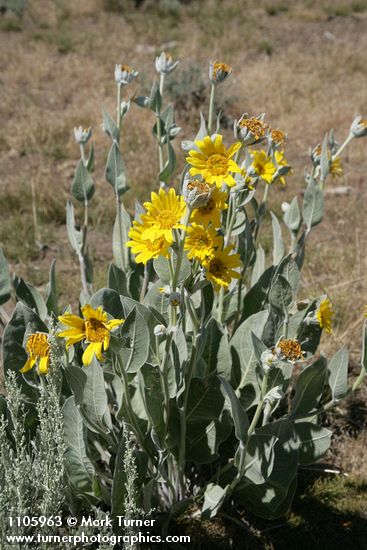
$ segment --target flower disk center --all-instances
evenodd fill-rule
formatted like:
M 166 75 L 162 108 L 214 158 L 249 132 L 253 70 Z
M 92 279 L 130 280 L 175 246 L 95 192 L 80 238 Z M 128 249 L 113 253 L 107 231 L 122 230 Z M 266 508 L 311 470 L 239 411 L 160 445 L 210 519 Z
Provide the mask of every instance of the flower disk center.
M 156 219 L 156 223 L 159 227 L 161 229 L 171 229 L 177 222 L 176 216 L 172 211 L 168 210 L 163 210 L 157 215 Z
M 211 174 L 218 176 L 223 175 L 223 176 L 227 174 L 228 170 L 228 162 L 227 158 L 222 155 L 218 154 L 212 154 L 207 160 L 207 167 Z
M 227 268 L 223 262 L 219 259 L 215 258 L 210 261 L 209 268 L 209 272 L 215 277 L 220 278 L 227 273 Z
M 102 322 L 96 319 L 91 319 L 85 322 L 85 331 L 86 339 L 90 342 L 95 342 L 102 343 L 108 333 L 108 329 L 104 325 Z

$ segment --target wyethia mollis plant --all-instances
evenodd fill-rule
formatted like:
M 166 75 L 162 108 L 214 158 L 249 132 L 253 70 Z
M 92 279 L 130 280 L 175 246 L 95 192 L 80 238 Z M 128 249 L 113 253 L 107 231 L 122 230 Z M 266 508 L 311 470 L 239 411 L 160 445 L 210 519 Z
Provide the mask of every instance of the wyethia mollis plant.
M 59 393 L 63 409 L 68 506 L 74 511 L 100 505 L 114 517 L 135 506 L 174 514 L 184 512 L 187 507 L 200 509 L 203 517 L 213 517 L 223 505 L 233 513 L 238 505 L 268 519 L 286 514 L 295 493 L 298 467 L 318 460 L 329 447 L 331 432 L 319 424 L 323 414 L 361 384 L 366 374 L 366 353 L 362 351 L 362 370 L 352 387 L 347 386 L 348 352 L 344 347 L 329 360 L 317 352 L 322 331 L 332 332 L 333 309 L 328 296 L 297 300 L 305 249 L 310 232 L 323 220 L 324 190 L 328 177 L 341 175 L 341 153 L 350 142 L 367 134 L 367 121 L 357 116 L 345 141 L 339 146 L 332 131 L 311 151 L 304 195 L 282 205 L 282 220 L 269 207 L 269 197 L 286 183 L 290 167 L 285 156 L 287 136 L 262 115 L 243 114 L 235 121 L 233 138 L 221 134 L 220 117 L 215 111 L 217 88 L 231 79 L 232 67 L 222 62 L 209 63 L 210 100 L 207 118 L 200 113 L 200 127 L 194 140 L 172 147 L 181 129 L 176 126 L 173 104 L 164 104 L 165 81 L 178 66 L 169 54 L 163 52 L 154 62 L 158 76 L 148 97 L 136 94 L 138 72 L 126 65 L 115 66 L 116 110 L 114 117 L 103 107 L 103 129 L 111 141 L 105 174 L 115 196 L 116 217 L 113 233 L 114 260 L 108 268 L 106 287 L 95 292 L 88 249 L 89 207 L 95 190 L 93 180 L 94 154 L 91 128 L 75 127 L 75 139 L 81 151 L 71 190 L 74 199 L 84 205 L 84 220 L 77 226 L 72 201 L 67 204 L 67 229 L 70 243 L 79 261 L 82 287 L 79 312 L 58 311 L 54 263 L 45 297 L 20 278 L 13 279 L 17 304 L 4 333 L 4 371 L 15 371 L 24 401 L 35 404 L 47 385 L 51 348 L 49 329 L 58 318 L 57 339 L 62 350 L 58 364 L 64 380 Z M 137 203 L 133 216 L 124 206 L 124 195 L 128 190 L 128 179 L 119 144 L 125 117 L 138 108 L 145 108 L 157 144 L 158 176 L 144 205 Z M 1 304 L 12 294 L 6 262 L 1 255 Z M 135 469 L 133 490 L 124 469 L 127 435 L 131 440 L 130 461 Z M 265 219 L 272 220 L 272 252 L 268 253 L 261 246 Z M 180 179 L 176 174 L 176 154 L 185 165 Z

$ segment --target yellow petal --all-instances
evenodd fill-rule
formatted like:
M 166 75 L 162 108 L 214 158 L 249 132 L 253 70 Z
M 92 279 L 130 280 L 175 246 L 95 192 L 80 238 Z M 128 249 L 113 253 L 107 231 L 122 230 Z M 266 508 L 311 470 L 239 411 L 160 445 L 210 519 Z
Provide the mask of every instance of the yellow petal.
M 92 362 L 94 355 L 101 355 L 101 352 L 102 344 L 97 342 L 98 343 L 94 342 L 95 343 L 90 343 L 85 350 L 82 357 L 82 361 L 85 366 L 88 366 Z
M 20 370 L 21 373 L 24 373 L 32 369 L 32 368 L 36 362 L 36 358 L 32 357 L 29 357 L 26 362 L 23 368 L 21 369 Z
M 113 319 L 104 324 L 107 329 L 110 330 L 111 330 L 116 327 L 124 323 L 124 320 L 122 319 Z
M 49 361 L 49 357 L 48 355 L 46 356 L 41 358 L 38 369 L 41 374 L 46 374 L 48 373 Z
M 85 325 L 85 321 L 79 317 L 75 315 L 68 313 L 58 317 L 58 319 L 62 324 L 76 328 L 80 330 L 84 330 Z

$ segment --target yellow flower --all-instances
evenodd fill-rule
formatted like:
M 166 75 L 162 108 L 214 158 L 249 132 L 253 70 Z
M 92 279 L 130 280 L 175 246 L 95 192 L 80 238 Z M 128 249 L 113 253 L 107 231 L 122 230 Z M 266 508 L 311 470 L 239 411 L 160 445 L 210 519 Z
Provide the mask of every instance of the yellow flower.
M 131 240 L 126 243 L 126 246 L 131 248 L 132 252 L 136 255 L 135 262 L 146 264 L 150 259 L 154 259 L 160 256 L 164 256 L 167 257 L 170 244 L 163 236 L 153 240 L 147 239 L 143 239 L 142 235 L 143 235 L 147 228 L 147 225 L 134 221 L 133 225 L 128 234 Z
M 200 207 L 193 210 L 190 220 L 193 222 L 199 223 L 205 226 L 211 224 L 212 224 L 215 229 L 221 226 L 221 216 L 222 210 L 228 209 L 228 204 L 225 202 L 228 197 L 228 193 L 218 190 L 220 189 L 215 188 L 211 194 L 206 204 Z
M 83 354 L 82 361 L 85 366 L 89 365 L 95 355 L 101 362 L 103 360 L 102 353 L 102 349 L 105 350 L 109 347 L 110 339 L 110 331 L 124 322 L 122 319 L 116 319 L 108 320 L 107 312 L 104 312 L 102 307 L 98 307 L 94 309 L 88 304 L 81 308 L 83 318 L 67 313 L 58 317 L 59 321 L 63 324 L 71 328 L 59 333 L 58 337 L 66 338 L 66 348 L 84 339 L 89 344 L 86 348 Z
M 332 333 L 332 320 L 334 313 L 332 309 L 332 305 L 329 299 L 325 298 L 326 299 L 322 300 L 316 313 L 316 317 L 319 323 L 320 327 L 325 329 L 327 333 Z
M 277 347 L 286 358 L 292 361 L 295 361 L 303 358 L 303 352 L 300 344 L 297 340 L 293 339 L 283 339 L 278 342 Z
M 234 269 L 241 267 L 240 254 L 229 254 L 232 250 L 233 246 L 228 246 L 221 250 L 215 250 L 213 256 L 204 260 L 203 265 L 206 271 L 206 278 L 213 283 L 215 291 L 219 291 L 221 287 L 227 288 L 233 278 L 240 279 L 240 273 Z
M 29 335 L 27 340 L 26 349 L 28 353 L 28 358 L 24 366 L 19 372 L 24 373 L 32 369 L 34 365 L 38 362 L 38 370 L 40 374 L 47 374 L 49 365 L 50 357 L 50 346 L 48 340 L 48 335 L 44 333 L 34 333 Z
M 222 141 L 222 136 L 218 134 L 213 142 L 210 136 L 206 136 L 202 141 L 195 141 L 195 145 L 198 147 L 199 151 L 193 150 L 189 150 L 189 155 L 185 160 L 192 166 L 189 173 L 194 176 L 200 174 L 208 183 L 216 185 L 220 189 L 224 183 L 231 187 L 237 183 L 230 172 L 242 173 L 241 169 L 231 157 L 238 151 L 241 146 L 240 142 L 235 143 L 227 150 Z
M 335 159 L 331 161 L 330 169 L 330 173 L 332 176 L 333 177 L 339 177 L 343 175 L 343 169 L 341 163 L 341 159 L 339 158 L 335 158 Z
M 174 240 L 173 229 L 186 229 L 180 222 L 185 213 L 186 205 L 183 197 L 176 195 L 176 191 L 172 188 L 167 192 L 160 188 L 159 193 L 151 192 L 151 202 L 143 203 L 147 213 L 141 216 L 141 220 L 146 228 L 142 235 L 142 240 L 149 240 L 153 242 L 163 237 L 170 245 Z
M 250 151 L 253 159 L 253 168 L 257 175 L 261 177 L 268 184 L 272 183 L 273 178 L 276 171 L 276 167 L 273 162 L 270 156 L 267 155 L 265 151 L 262 150 L 258 151 Z
M 215 230 L 210 227 L 205 228 L 204 226 L 193 223 L 187 230 L 187 234 L 184 247 L 187 252 L 188 259 L 196 259 L 202 262 L 214 253 L 214 247 L 221 245 L 221 238 L 217 235 Z

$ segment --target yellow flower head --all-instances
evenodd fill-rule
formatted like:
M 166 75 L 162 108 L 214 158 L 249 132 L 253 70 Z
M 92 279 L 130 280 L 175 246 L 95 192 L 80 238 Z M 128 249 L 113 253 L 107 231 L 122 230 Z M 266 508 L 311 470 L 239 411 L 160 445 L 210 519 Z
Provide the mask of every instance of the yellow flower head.
M 340 158 L 335 158 L 335 159 L 331 161 L 330 169 L 330 173 L 332 176 L 333 177 L 339 177 L 343 175 L 343 170 Z
M 202 263 L 206 271 L 206 278 L 212 282 L 215 291 L 219 291 L 221 287 L 227 288 L 233 278 L 240 278 L 239 272 L 234 269 L 241 267 L 240 254 L 229 254 L 232 250 L 232 246 L 225 247 L 227 248 L 215 250 L 213 255 Z
M 300 344 L 297 340 L 293 339 L 282 339 L 278 342 L 277 346 L 280 350 L 283 356 L 292 361 L 295 361 L 303 358 L 303 352 Z
M 196 259 L 202 262 L 208 257 L 214 254 L 214 247 L 220 246 L 221 242 L 221 238 L 217 235 L 215 230 L 210 227 L 205 228 L 204 226 L 193 223 L 187 230 L 187 234 L 184 247 L 187 252 L 188 259 Z
M 318 321 L 321 328 L 325 329 L 327 333 L 332 333 L 332 320 L 334 313 L 332 309 L 332 305 L 329 299 L 325 298 L 326 299 L 322 300 L 316 313 L 316 317 Z
M 81 308 L 83 318 L 67 313 L 58 317 L 59 321 L 63 324 L 72 328 L 59 333 L 58 337 L 66 338 L 66 348 L 84 339 L 88 344 L 83 354 L 82 361 L 85 366 L 89 365 L 95 355 L 99 361 L 103 361 L 102 350 L 106 350 L 109 346 L 110 340 L 110 331 L 124 322 L 124 319 L 116 319 L 108 320 L 107 312 L 104 312 L 102 307 L 98 307 L 94 309 L 88 304 Z
M 143 238 L 142 236 L 149 226 L 140 223 L 134 220 L 133 225 L 128 234 L 131 240 L 126 243 L 126 246 L 131 248 L 132 252 L 136 255 L 135 260 L 138 263 L 146 264 L 150 259 L 154 259 L 160 256 L 168 257 L 168 251 L 171 244 L 162 236 L 153 240 Z
M 38 362 L 38 372 L 41 374 L 47 374 L 48 372 L 50 357 L 50 346 L 48 340 L 48 335 L 44 333 L 34 333 L 29 335 L 27 340 L 26 349 L 28 353 L 28 358 L 24 366 L 19 372 L 24 373 L 32 369 L 34 365 Z
M 221 215 L 222 211 L 228 208 L 226 201 L 228 197 L 228 193 L 218 190 L 220 189 L 215 188 L 211 194 L 206 204 L 200 207 L 193 210 L 191 217 L 191 221 L 197 223 L 201 224 L 205 226 L 212 224 L 215 229 L 221 226 Z
M 253 159 L 253 168 L 256 174 L 262 178 L 268 184 L 272 183 L 273 178 L 276 171 L 276 167 L 273 162 L 270 156 L 269 157 L 264 150 L 258 151 L 250 151 Z
M 238 151 L 241 146 L 240 142 L 235 143 L 227 150 L 222 141 L 222 136 L 217 134 L 213 142 L 211 136 L 206 136 L 202 141 L 198 140 L 194 142 L 200 151 L 190 150 L 189 155 L 185 160 L 191 165 L 190 174 L 194 176 L 199 174 L 210 184 L 215 184 L 220 189 L 224 183 L 229 186 L 233 186 L 237 183 L 231 173 L 241 173 L 242 170 L 232 158 L 234 154 Z
M 173 229 L 186 229 L 180 222 L 185 213 L 186 205 L 183 197 L 176 195 L 176 191 L 172 188 L 167 192 L 160 188 L 159 193 L 151 192 L 151 202 L 143 203 L 147 213 L 141 216 L 141 220 L 146 229 L 142 234 L 142 240 L 149 240 L 153 242 L 163 237 L 170 245 L 174 240 Z

